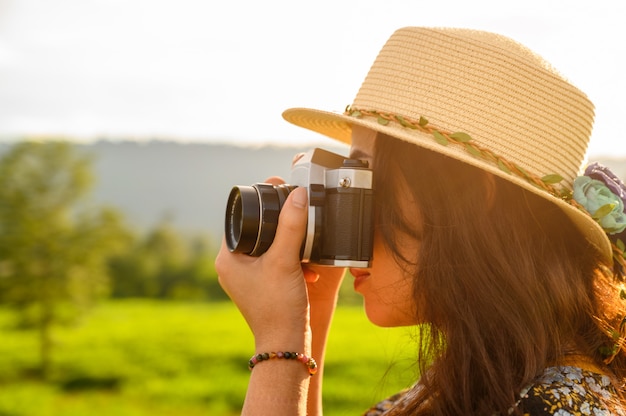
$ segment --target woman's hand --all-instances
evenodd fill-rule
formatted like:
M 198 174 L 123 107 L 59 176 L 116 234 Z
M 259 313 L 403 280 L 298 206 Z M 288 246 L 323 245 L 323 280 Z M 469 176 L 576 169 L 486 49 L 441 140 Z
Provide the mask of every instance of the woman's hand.
M 319 364 L 318 375 L 309 379 L 291 379 L 288 374 L 271 371 L 268 365 L 255 367 L 254 376 L 249 386 L 243 414 L 249 413 L 258 415 L 265 411 L 272 415 L 287 414 L 321 415 L 321 385 L 326 342 L 331 320 L 335 309 L 338 291 L 345 269 L 300 264 L 300 249 L 306 233 L 307 215 L 307 197 L 305 188 L 297 188 L 290 194 L 281 211 L 275 239 L 266 253 L 258 257 L 251 257 L 244 254 L 229 253 L 224 241 L 216 261 L 216 267 L 221 285 L 238 307 L 254 334 L 257 353 L 284 350 L 301 351 L 315 358 Z M 286 383 L 286 388 L 281 391 L 279 401 L 274 400 L 275 389 L 282 383 Z M 280 178 L 272 177 L 265 182 L 277 185 L 284 183 Z M 285 391 L 295 391 L 293 397 L 287 397 Z M 299 383 L 304 388 L 294 390 L 293 386 Z
M 267 251 L 259 257 L 253 257 L 243 254 L 229 252 L 224 242 L 216 259 L 216 267 L 221 285 L 238 307 L 254 334 L 258 350 L 287 350 L 300 351 L 304 348 L 309 348 L 310 337 L 308 301 L 305 280 L 300 261 L 300 248 L 306 232 L 307 214 L 307 196 L 305 188 L 298 188 L 291 192 L 280 213 L 275 239 Z M 284 182 L 279 178 L 270 178 L 267 182 L 275 185 Z

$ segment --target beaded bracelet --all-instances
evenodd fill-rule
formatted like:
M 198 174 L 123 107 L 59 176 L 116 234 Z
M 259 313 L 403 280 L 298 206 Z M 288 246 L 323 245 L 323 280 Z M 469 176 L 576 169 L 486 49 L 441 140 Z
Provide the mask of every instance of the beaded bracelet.
M 310 376 L 313 376 L 317 371 L 317 363 L 312 357 L 308 357 L 302 353 L 292 352 L 282 352 L 274 352 L 257 354 L 251 357 L 248 363 L 249 370 L 253 370 L 254 366 L 263 361 L 274 359 L 294 359 L 299 361 L 306 366 Z

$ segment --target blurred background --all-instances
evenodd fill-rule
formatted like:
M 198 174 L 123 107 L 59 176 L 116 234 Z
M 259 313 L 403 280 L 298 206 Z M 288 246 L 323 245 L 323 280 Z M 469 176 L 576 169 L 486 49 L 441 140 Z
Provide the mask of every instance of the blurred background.
M 596 104 L 596 125 L 588 155 L 626 178 L 626 143 L 621 122 L 626 112 L 625 45 L 622 41 L 626 3 L 538 0 L 520 2 L 474 1 L 301 1 L 101 0 L 0 0 L 0 415 L 239 415 L 248 375 L 246 363 L 254 348 L 249 330 L 218 285 L 213 263 L 222 234 L 225 202 L 232 184 L 252 184 L 272 175 L 288 176 L 292 155 L 316 145 L 342 153 L 346 147 L 282 121 L 281 113 L 285 108 L 303 106 L 340 112 L 350 103 L 381 46 L 395 29 L 404 26 L 453 26 L 495 31 L 516 39 L 544 57 Z M 411 357 L 417 335 L 414 330 L 374 328 L 361 313 L 360 300 L 347 284 L 342 291 L 329 347 L 324 398 L 327 415 L 357 414 L 383 397 L 413 382 L 416 376 Z

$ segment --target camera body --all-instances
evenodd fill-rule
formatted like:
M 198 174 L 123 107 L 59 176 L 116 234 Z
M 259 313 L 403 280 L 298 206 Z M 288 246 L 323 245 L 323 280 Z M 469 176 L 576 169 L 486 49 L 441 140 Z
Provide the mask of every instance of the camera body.
M 270 246 L 275 234 L 279 213 L 289 193 L 297 187 L 306 187 L 308 194 L 308 217 L 306 234 L 301 249 L 301 262 L 331 266 L 365 268 L 371 263 L 373 247 L 373 173 L 365 161 L 348 158 L 317 148 L 304 154 L 293 166 L 289 185 L 255 184 L 251 186 L 235 186 L 231 191 L 227 205 L 225 227 L 227 245 L 231 252 L 240 252 L 254 256 L 262 255 Z

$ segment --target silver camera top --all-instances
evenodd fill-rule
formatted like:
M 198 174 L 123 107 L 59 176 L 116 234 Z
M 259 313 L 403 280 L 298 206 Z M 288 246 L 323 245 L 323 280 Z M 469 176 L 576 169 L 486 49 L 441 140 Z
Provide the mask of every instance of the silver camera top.
M 367 169 L 367 162 L 361 162 L 360 166 L 354 163 L 344 166 L 344 162 L 348 160 L 355 162 L 355 161 L 334 153 L 318 148 L 309 151 L 302 156 L 294 165 L 292 169 L 289 183 L 296 186 L 308 187 L 311 184 L 317 184 L 322 185 L 326 188 L 345 187 L 354 187 L 370 189 L 372 186 L 372 171 Z M 338 172 L 336 169 L 342 169 Z

